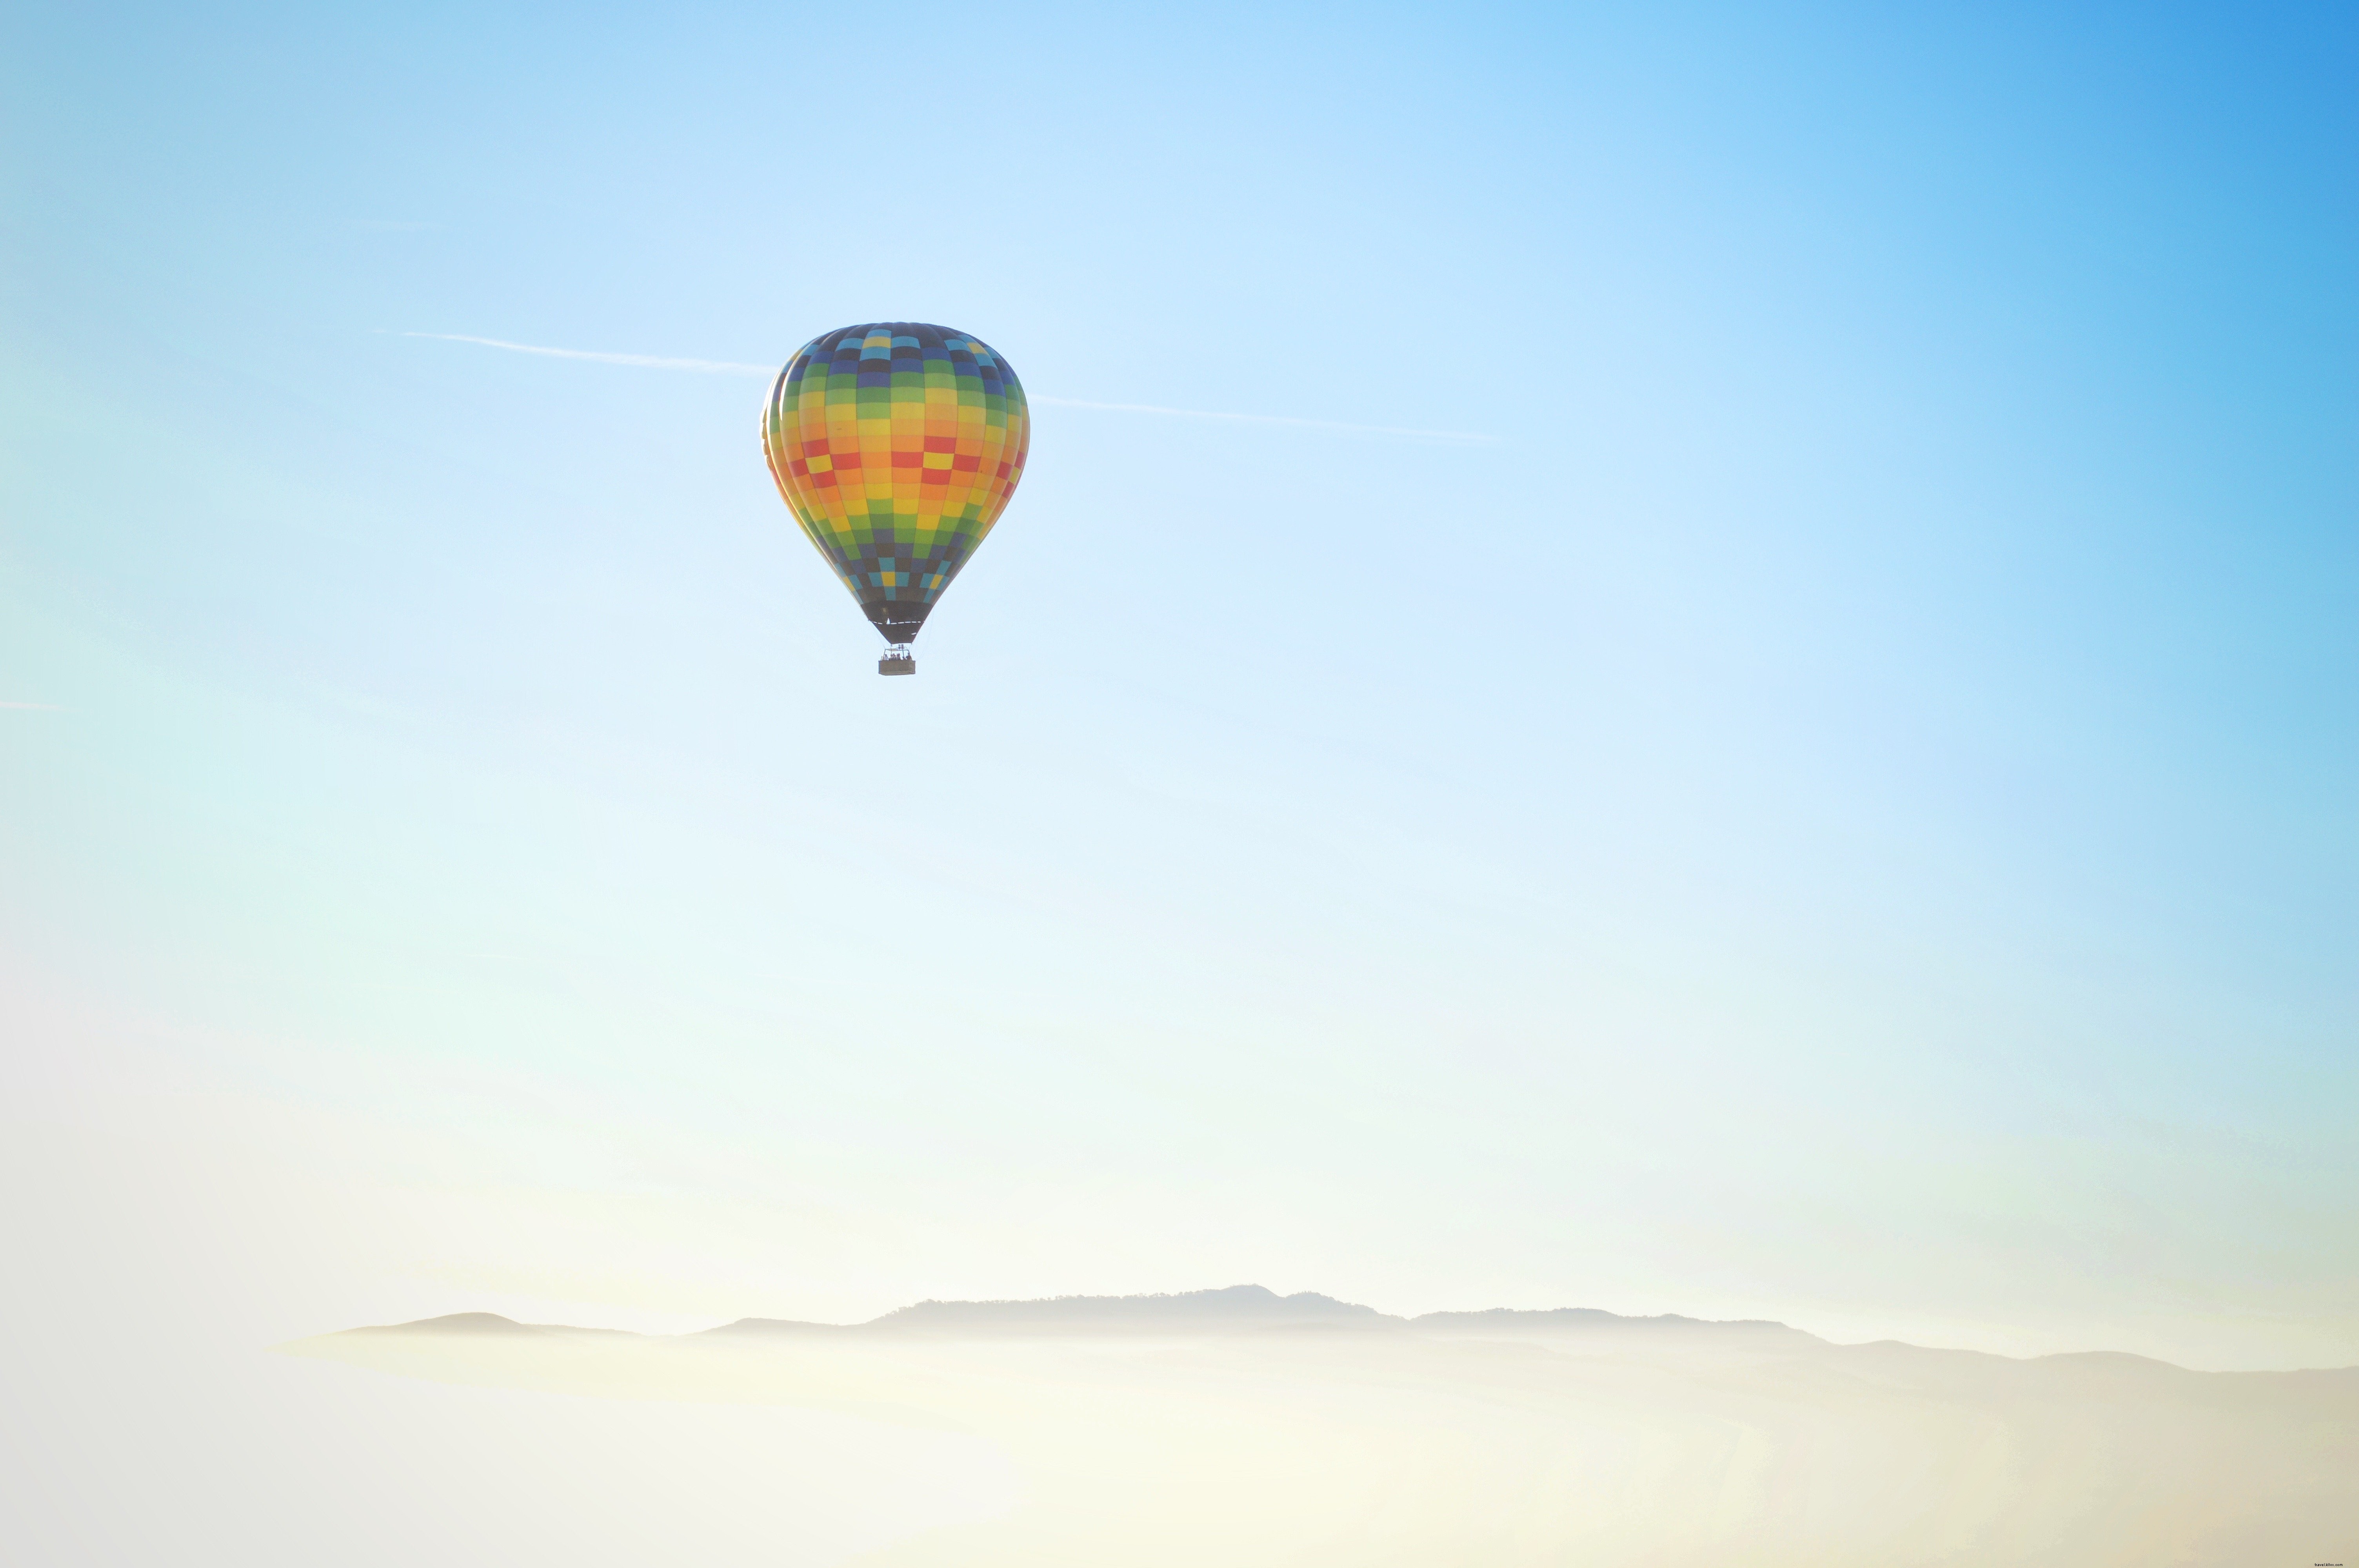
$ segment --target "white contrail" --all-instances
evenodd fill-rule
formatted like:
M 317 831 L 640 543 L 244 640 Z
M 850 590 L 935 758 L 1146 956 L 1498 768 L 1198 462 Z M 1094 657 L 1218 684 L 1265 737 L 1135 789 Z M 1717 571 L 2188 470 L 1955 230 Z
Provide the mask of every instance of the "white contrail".
M 1489 443 L 1496 438 L 1481 434 L 1373 426 L 1304 417 L 1186 409 L 1157 406 L 1099 402 L 1027 394 L 1029 402 L 1086 409 L 1276 425 L 1460 443 Z M 576 350 L 524 344 L 471 335 L 406 331 L 408 337 L 469 343 L 530 354 L 635 366 L 712 373 L 770 377 L 777 373 L 773 367 L 738 362 Z
M 1425 439 L 1483 444 L 1495 439 L 1488 435 L 1401 427 L 1379 427 L 1305 417 L 1182 409 L 1164 406 L 1098 402 L 1027 394 L 1031 402 L 1082 408 L 1319 428 L 1356 433 L 1399 436 Z
M 530 345 L 467 335 L 408 331 L 401 334 L 408 337 L 464 342 L 536 355 L 654 368 L 725 374 L 736 374 L 767 377 L 777 373 L 774 367 L 735 362 L 587 351 Z
M 60 705 L 37 702 L 0 700 L 0 709 L 63 711 Z

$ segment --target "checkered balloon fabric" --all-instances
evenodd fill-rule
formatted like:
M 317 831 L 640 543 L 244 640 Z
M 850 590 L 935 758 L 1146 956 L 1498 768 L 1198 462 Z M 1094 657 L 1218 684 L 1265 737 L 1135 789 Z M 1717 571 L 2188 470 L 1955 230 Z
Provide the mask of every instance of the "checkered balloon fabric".
M 968 334 L 938 326 L 895 322 L 854 326 L 822 334 L 800 349 L 775 381 L 763 419 L 764 449 L 778 489 L 798 522 L 888 642 L 907 643 L 999 517 L 1022 474 L 1030 434 L 1025 395 L 1012 369 L 988 346 Z

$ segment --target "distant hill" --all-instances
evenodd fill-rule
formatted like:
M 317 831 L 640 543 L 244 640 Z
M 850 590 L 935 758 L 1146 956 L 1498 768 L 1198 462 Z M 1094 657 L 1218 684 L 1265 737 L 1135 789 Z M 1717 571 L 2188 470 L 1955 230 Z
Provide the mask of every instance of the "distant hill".
M 396 1325 L 364 1326 L 343 1332 L 363 1335 L 401 1334 L 405 1335 L 526 1338 L 598 1336 L 639 1337 L 626 1331 L 554 1325 L 531 1325 L 520 1323 L 493 1313 L 467 1312 Z
M 1131 1334 L 1202 1335 L 1295 1328 L 1405 1328 L 1408 1321 L 1310 1292 L 1282 1297 L 1259 1285 L 1248 1284 L 1197 1292 L 1129 1296 L 1075 1296 L 1018 1301 L 924 1301 L 857 1325 L 826 1325 L 783 1320 L 745 1319 L 698 1336 L 738 1337 L 820 1334 L 908 1335 L 951 1337 Z
M 891 1313 L 864 1326 L 876 1332 L 950 1334 L 984 1333 L 1221 1332 L 1246 1329 L 1301 1327 L 1403 1327 L 1405 1320 L 1310 1292 L 1282 1297 L 1256 1284 L 1244 1285 L 1180 1293 L 1128 1296 L 1075 1296 L 1029 1301 L 953 1302 L 926 1301 Z
M 1420 1332 L 1475 1337 L 1560 1338 L 1582 1339 L 1690 1337 L 1741 1341 L 1751 1346 L 1826 1345 L 1827 1341 L 1783 1324 L 1767 1320 L 1700 1320 L 1675 1314 L 1625 1316 L 1588 1307 L 1527 1310 L 1497 1308 L 1469 1312 L 1436 1312 L 1409 1320 L 1408 1327 Z
M 1182 1340 L 1234 1337 L 1345 1339 L 1365 1344 L 1426 1341 L 1524 1342 L 1579 1356 L 1698 1366 L 1806 1362 L 1839 1372 L 1854 1385 L 1977 1397 L 1995 1390 L 2072 1397 L 2149 1396 L 2179 1387 L 2245 1388 L 2254 1396 L 2284 1382 L 2288 1396 L 2346 1399 L 2359 1392 L 2359 1368 L 2296 1372 L 2200 1373 L 2133 1355 L 2096 1351 L 2022 1358 L 1887 1341 L 1843 1345 L 1768 1320 L 1701 1320 L 1675 1314 L 1625 1316 L 1593 1308 L 1439 1312 L 1406 1319 L 1310 1292 L 1282 1296 L 1256 1284 L 1201 1291 L 1130 1296 L 1071 1296 L 1024 1301 L 923 1301 L 855 1325 L 753 1318 L 681 1336 L 636 1336 L 625 1331 L 519 1323 L 491 1312 L 461 1313 L 404 1324 L 356 1328 L 303 1343 L 340 1340 L 457 1346 L 639 1341 L 656 1344 L 863 1343 L 1136 1338 Z
M 397 1325 L 363 1326 L 346 1332 L 360 1334 L 475 1335 L 479 1336 L 537 1336 L 545 1332 L 540 1326 L 525 1325 L 498 1314 L 483 1312 L 466 1312 Z
M 1244 1333 L 1368 1331 L 1468 1337 L 1577 1338 L 1586 1341 L 1634 1336 L 1653 1340 L 1666 1336 L 1731 1340 L 1765 1347 L 1775 1341 L 1810 1346 L 1825 1342 L 1781 1324 L 1761 1321 L 1714 1322 L 1677 1316 L 1626 1317 L 1592 1308 L 1432 1313 L 1409 1320 L 1308 1291 L 1283 1297 L 1256 1283 L 1193 1292 L 1125 1296 L 1077 1296 L 1011 1301 L 923 1301 L 855 1325 L 750 1317 L 684 1337 L 734 1339 L 869 1336 L 977 1337 L 1134 1335 L 1191 1336 Z M 489 1313 L 464 1313 L 408 1324 L 353 1330 L 356 1333 L 527 1336 L 620 1333 L 520 1323 Z

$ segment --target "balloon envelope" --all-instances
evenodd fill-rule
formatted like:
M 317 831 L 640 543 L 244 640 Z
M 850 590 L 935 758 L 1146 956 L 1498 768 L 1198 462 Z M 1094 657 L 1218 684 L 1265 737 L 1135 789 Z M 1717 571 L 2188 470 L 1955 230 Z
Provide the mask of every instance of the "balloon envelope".
M 927 323 L 862 324 L 822 334 L 800 349 L 775 381 L 763 420 L 764 447 L 774 479 L 799 524 L 889 643 L 907 643 L 1001 514 L 1021 475 L 1028 446 L 1028 413 L 1020 383 L 1001 357 L 973 335 Z

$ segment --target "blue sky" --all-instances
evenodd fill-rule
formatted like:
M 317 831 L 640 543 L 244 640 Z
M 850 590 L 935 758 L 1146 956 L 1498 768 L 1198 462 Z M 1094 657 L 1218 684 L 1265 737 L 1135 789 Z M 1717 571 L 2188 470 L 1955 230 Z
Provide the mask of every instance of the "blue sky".
M 159 1148 L 255 1257 L 342 1238 L 272 1287 L 318 1317 L 521 1303 L 614 1323 L 865 1314 L 915 1297 L 1270 1283 L 1412 1310 L 1503 1303 L 1778 1316 L 1810 1326 L 2042 1350 L 2103 1342 L 2217 1366 L 2359 1360 L 2354 952 L 2354 26 L 2333 7 L 1682 7 L 1417 8 L 19 8 L 2 49 L 0 702 L 0 925 L 27 1074 L 81 1150 Z M 949 323 L 1004 351 L 1039 403 L 1025 487 L 921 642 L 919 679 L 879 683 L 868 628 L 793 528 L 759 460 L 757 377 L 523 354 L 422 333 L 716 363 L 776 363 L 821 330 L 880 318 Z M 1134 404 L 1368 429 L 1122 412 Z

